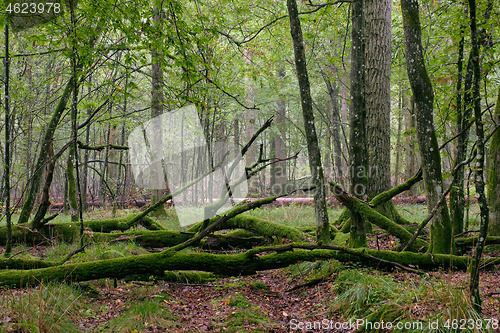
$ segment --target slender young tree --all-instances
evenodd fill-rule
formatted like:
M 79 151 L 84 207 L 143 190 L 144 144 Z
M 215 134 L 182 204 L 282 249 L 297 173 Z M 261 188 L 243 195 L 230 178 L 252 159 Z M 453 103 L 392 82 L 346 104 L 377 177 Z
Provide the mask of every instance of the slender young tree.
M 416 134 L 421 159 L 428 211 L 431 212 L 437 204 L 444 190 L 443 186 L 440 154 L 433 122 L 433 114 L 434 94 L 432 84 L 428 75 L 425 63 L 421 38 L 421 27 L 419 13 L 419 5 L 417 0 L 402 0 L 401 5 L 403 20 L 404 38 L 407 72 L 414 98 L 415 104 Z M 454 251 L 454 244 L 448 206 L 444 203 L 438 209 L 431 221 L 431 237 L 429 251 L 433 253 L 449 253 Z
M 464 47 L 465 38 L 464 37 L 464 26 L 460 27 L 461 38 L 458 45 L 457 73 L 456 94 L 456 110 L 457 114 L 456 121 L 456 128 L 458 133 L 462 133 L 457 138 L 456 148 L 455 165 L 459 164 L 466 159 L 466 154 L 468 130 L 464 127 L 468 121 L 468 117 L 464 119 L 464 113 L 462 109 L 462 89 L 463 69 Z M 464 209 L 465 203 L 464 187 L 465 173 L 465 167 L 461 166 L 457 171 L 455 176 L 453 179 L 453 185 L 450 194 L 450 214 L 452 222 L 454 236 L 463 232 Z
M 476 0 L 469 0 L 469 11 L 472 49 L 471 52 L 471 58 L 474 76 L 472 94 L 473 92 L 473 99 L 475 122 L 475 127 L 477 139 L 477 151 L 475 167 L 475 185 L 480 211 L 480 224 L 479 237 L 474 250 L 472 267 L 470 273 L 470 289 L 473 306 L 478 313 L 481 313 L 481 300 L 479 290 L 479 275 L 480 263 L 486 241 L 489 219 L 489 210 L 485 193 L 484 171 L 485 163 L 485 153 L 484 131 L 481 108 L 480 87 L 480 60 L 477 23 L 476 4 Z
M 253 136 L 255 134 L 256 110 L 252 108 L 245 111 L 245 137 L 248 142 Z M 245 96 L 246 104 L 251 107 L 255 106 L 255 96 L 254 83 L 252 79 L 249 75 L 245 75 L 244 81 L 245 87 Z M 252 144 L 245 155 L 245 161 L 246 167 L 251 167 L 257 160 L 257 144 Z M 254 176 L 248 180 L 248 194 L 251 196 L 258 196 L 259 190 L 258 177 Z M 245 64 L 250 68 L 252 64 L 251 55 L 250 51 L 248 49 L 244 56 Z
M 488 158 L 488 202 L 490 209 L 490 215 L 489 234 L 492 236 L 500 236 L 500 129 L 497 128 L 491 139 Z M 495 121 L 497 125 L 500 125 L 500 88 L 499 86 L 497 99 L 495 107 Z
M 10 255 L 12 243 L 12 228 L 10 204 L 10 172 L 11 156 L 10 152 L 11 142 L 10 128 L 11 124 L 10 117 L 10 89 L 9 85 L 10 75 L 10 66 L 9 43 L 9 24 L 7 21 L 5 24 L 5 59 L 4 57 L 5 73 L 4 85 L 5 93 L 4 99 L 5 111 L 5 133 L 4 172 L 5 211 L 7 234 L 6 245 L 4 254 L 6 257 Z
M 297 7 L 296 0 L 287 0 L 287 5 L 290 23 L 291 34 L 293 42 L 296 69 L 300 91 L 300 95 L 305 132 L 309 158 L 309 165 L 311 170 L 313 185 L 316 187 L 314 191 L 314 202 L 316 219 L 317 239 L 318 243 L 328 243 L 330 240 L 330 229 L 326 205 L 325 188 L 325 183 L 322 165 L 321 156 L 315 125 L 309 79 L 307 69 L 306 59 L 301 26 Z
M 284 95 L 280 94 L 277 99 L 276 103 L 275 120 L 276 131 L 271 138 L 273 147 L 273 157 L 279 159 L 284 159 L 286 155 L 286 100 Z M 271 183 L 271 194 L 278 195 L 285 193 L 285 188 L 287 181 L 286 161 L 281 161 L 271 165 L 270 173 Z M 280 68 L 277 74 L 279 80 L 283 80 L 285 76 L 285 72 L 284 68 Z
M 151 118 L 155 118 L 163 114 L 164 100 L 163 91 L 164 75 L 162 67 L 162 58 L 157 46 L 156 46 L 151 49 L 151 57 L 152 61 L 151 66 L 152 91 L 151 108 Z M 161 157 L 156 156 L 153 160 L 151 168 L 151 183 L 156 185 L 165 184 L 163 171 Z M 162 3 L 156 0 L 155 3 L 153 18 L 153 23 L 155 28 L 155 32 L 160 35 L 164 19 L 163 16 Z M 162 125 L 160 121 L 155 121 L 153 126 L 157 126 L 154 131 L 155 135 L 152 141 L 153 151 L 154 153 L 162 151 L 163 147 Z M 162 199 L 163 194 L 163 190 L 159 189 L 153 189 L 152 200 L 151 205 Z M 164 206 L 160 206 L 155 210 L 154 214 L 158 216 L 166 216 L 166 212 Z

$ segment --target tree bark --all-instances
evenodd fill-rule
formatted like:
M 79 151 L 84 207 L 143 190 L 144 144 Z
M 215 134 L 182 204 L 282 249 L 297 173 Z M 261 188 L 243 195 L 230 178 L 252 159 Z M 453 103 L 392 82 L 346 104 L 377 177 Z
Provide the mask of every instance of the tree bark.
M 391 97 L 390 84 L 391 62 L 391 14 L 392 0 L 383 0 L 381 1 L 364 1 L 365 48 L 365 96 L 367 141 L 369 166 L 368 173 L 367 194 L 369 199 L 391 188 L 390 143 L 390 123 Z
M 163 95 L 164 75 L 162 67 L 162 56 L 157 47 L 162 44 L 158 42 L 161 41 L 163 22 L 164 21 L 162 3 L 158 1 L 155 1 L 153 20 L 158 41 L 156 41 L 157 45 L 151 49 L 151 57 L 152 61 L 151 66 L 152 81 L 151 118 L 157 117 L 163 114 L 164 110 L 164 97 Z M 156 187 L 152 188 L 152 203 L 156 203 L 160 198 L 164 196 L 164 190 L 160 189 L 165 185 L 162 163 L 163 141 L 162 121 L 155 121 L 153 125 L 159 127 L 154 129 L 154 136 L 151 143 L 151 153 L 157 155 L 152 157 L 151 170 L 151 175 L 150 184 L 154 184 Z M 157 208 L 152 214 L 156 216 L 166 216 L 166 212 L 163 205 Z
M 473 86 L 473 100 L 475 121 L 475 125 L 477 140 L 477 151 L 475 169 L 475 183 L 476 193 L 480 210 L 480 219 L 479 238 L 474 250 L 472 266 L 470 272 L 470 289 L 473 306 L 478 313 L 481 313 L 481 300 L 479 290 L 479 274 L 481 258 L 483 254 L 487 233 L 489 221 L 489 210 L 485 193 L 484 171 L 485 163 L 485 143 L 481 107 L 480 84 L 481 75 L 480 70 L 480 59 L 478 37 L 478 32 L 476 20 L 476 0 L 469 0 L 469 13 L 470 19 L 471 41 L 472 46 L 471 57 L 474 75 Z
M 435 207 L 444 190 L 443 186 L 440 154 L 433 122 L 433 109 L 434 97 L 432 84 L 427 73 L 421 39 L 421 29 L 418 0 L 402 0 L 401 5 L 403 17 L 404 38 L 407 72 L 415 101 L 416 131 L 423 172 L 427 201 L 427 207 L 429 212 Z M 431 242 L 429 251 L 433 253 L 454 253 L 454 244 L 450 218 L 447 205 L 442 205 L 431 222 Z
M 366 130 L 366 108 L 364 94 L 365 70 L 364 35 L 364 0 L 354 0 L 352 7 L 352 34 L 351 57 L 351 85 L 350 124 L 350 166 L 349 170 L 350 186 L 350 192 L 358 198 L 365 200 L 367 194 L 366 190 L 368 177 L 367 173 L 368 163 L 368 156 Z M 365 222 L 361 215 L 355 213 L 351 215 L 350 232 L 350 245 L 353 247 L 363 247 L 367 245 L 366 239 Z
M 365 94 L 367 145 L 368 153 L 368 168 L 367 195 L 369 199 L 391 188 L 391 128 L 390 124 L 391 102 L 391 17 L 392 0 L 383 0 L 381 1 L 364 1 L 365 65 L 365 79 L 364 90 Z M 401 224 L 409 223 L 397 211 L 391 200 L 379 207 L 378 211 L 387 217 Z
M 314 194 L 314 202 L 316 219 L 317 239 L 318 243 L 328 243 L 330 240 L 330 230 L 326 205 L 325 190 L 325 182 L 323 172 L 320 149 L 316 132 L 312 104 L 305 52 L 300 21 L 298 15 L 296 0 L 287 0 L 287 6 L 289 15 L 291 34 L 293 42 L 296 70 L 299 83 L 303 118 L 309 157 L 309 164 L 312 176 L 312 182 L 315 187 Z
M 457 139 L 456 150 L 455 165 L 457 165 L 466 159 L 466 151 L 469 131 L 464 128 L 468 121 L 468 118 L 463 118 L 462 87 L 463 68 L 464 48 L 464 27 L 460 26 L 461 38 L 459 42 L 458 49 L 457 74 L 456 95 L 456 113 L 457 111 L 456 127 L 457 133 L 461 133 Z M 464 191 L 465 167 L 460 167 L 453 179 L 453 185 L 450 194 L 450 214 L 452 222 L 454 236 L 463 232 L 463 227 L 465 199 Z

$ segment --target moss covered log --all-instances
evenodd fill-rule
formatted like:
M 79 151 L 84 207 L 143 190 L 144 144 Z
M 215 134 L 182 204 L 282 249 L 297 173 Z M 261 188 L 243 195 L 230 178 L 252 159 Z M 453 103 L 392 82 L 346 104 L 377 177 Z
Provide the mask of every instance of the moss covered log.
M 380 251 L 367 249 L 349 249 L 349 253 L 342 252 L 342 248 L 332 249 L 318 248 L 310 244 L 289 244 L 281 246 L 256 248 L 239 254 L 181 253 L 173 251 L 166 251 L 159 253 L 81 263 L 69 264 L 46 268 L 16 271 L 11 270 L 0 272 L 0 285 L 4 287 L 14 287 L 32 285 L 54 281 L 78 282 L 104 278 L 123 278 L 135 274 L 163 275 L 165 270 L 193 270 L 209 272 L 225 276 L 249 275 L 259 271 L 284 267 L 302 261 L 312 261 L 322 259 L 334 259 L 345 262 L 350 262 L 354 261 L 373 266 L 385 265 L 378 260 L 368 259 L 367 255 L 390 262 L 396 262 L 403 265 L 412 265 L 422 268 L 428 268 L 451 267 L 463 270 L 467 269 L 469 257 L 461 256 L 405 252 Z M 483 264 L 500 264 L 500 258 L 483 258 Z
M 405 191 L 410 190 L 412 186 L 419 182 L 422 178 L 422 168 L 417 173 L 405 182 L 394 187 L 384 192 L 379 194 L 373 198 L 370 202 L 371 205 L 377 206 L 390 200 L 395 196 Z
M 120 233 L 102 233 L 98 232 L 91 234 L 95 242 L 108 242 L 132 240 L 139 245 L 146 248 L 159 248 L 175 246 L 188 240 L 195 235 L 194 234 L 174 231 L 162 230 L 151 231 L 149 230 L 143 230 L 139 231 L 132 231 Z
M 169 282 L 192 283 L 204 283 L 214 281 L 221 277 L 209 272 L 195 271 L 166 271 L 161 275 L 151 275 L 147 274 L 141 275 L 133 275 L 125 277 L 125 281 L 165 281 Z
M 240 214 L 224 222 L 217 230 L 230 229 L 243 229 L 262 236 L 284 238 L 297 241 L 306 239 L 305 238 L 304 234 L 294 227 L 283 225 L 267 220 L 249 215 L 245 214 Z M 191 227 L 188 231 L 191 232 L 198 232 L 203 224 L 199 223 Z M 209 224 L 212 224 L 220 218 L 216 216 L 210 219 Z
M 13 226 L 12 231 L 12 240 L 13 244 L 17 244 L 24 243 L 28 245 L 35 245 L 48 240 L 52 240 L 56 239 L 65 242 L 72 242 L 79 237 L 80 230 L 78 222 L 70 223 L 45 224 L 40 230 L 22 226 Z M 108 233 L 114 231 L 125 231 L 139 224 L 149 230 L 165 230 L 165 228 L 151 218 L 144 216 L 138 220 L 136 218 L 137 214 L 132 214 L 122 218 L 102 220 L 94 220 L 84 221 L 84 226 L 93 232 L 101 232 Z M 0 228 L 0 245 L 5 245 L 6 235 L 6 227 Z
M 422 169 L 419 169 L 419 171 L 405 182 L 379 194 L 372 199 L 369 204 L 376 207 L 389 201 L 389 200 L 405 191 L 410 190 L 412 186 L 422 180 Z M 333 223 L 336 225 L 341 225 L 341 232 L 345 233 L 349 232 L 350 228 L 350 213 L 349 209 L 345 208 L 342 212 L 338 219 Z M 400 223 L 404 221 L 400 219 L 398 221 L 394 221 L 400 224 L 404 224 L 408 221 L 404 220 L 405 223 Z
M 478 237 L 469 237 L 465 238 L 457 238 L 455 241 L 456 245 L 460 247 L 475 246 L 478 240 Z M 500 244 L 500 236 L 490 236 L 486 237 L 485 245 L 489 245 Z
M 336 198 L 351 211 L 353 211 L 361 215 L 370 222 L 385 230 L 392 235 L 398 238 L 404 245 L 412 238 L 412 234 L 407 230 L 405 228 L 394 222 L 378 212 L 367 204 L 345 192 L 341 187 L 331 181 L 330 183 L 333 192 Z M 419 250 L 428 248 L 428 243 L 418 238 L 417 238 L 411 246 L 411 250 L 417 251 Z
M 135 226 L 140 225 L 149 230 L 165 230 L 165 228 L 154 220 L 146 216 L 143 216 L 139 219 L 136 218 L 138 214 L 133 214 L 120 218 L 101 220 L 92 220 L 84 221 L 84 226 L 92 231 L 99 232 L 125 231 Z
M 22 269 L 22 270 L 29 269 L 43 268 L 52 267 L 58 265 L 59 263 L 44 260 L 30 259 L 23 259 L 13 258 L 11 259 L 0 257 L 0 270 L 4 270 L 13 269 L 17 270 Z

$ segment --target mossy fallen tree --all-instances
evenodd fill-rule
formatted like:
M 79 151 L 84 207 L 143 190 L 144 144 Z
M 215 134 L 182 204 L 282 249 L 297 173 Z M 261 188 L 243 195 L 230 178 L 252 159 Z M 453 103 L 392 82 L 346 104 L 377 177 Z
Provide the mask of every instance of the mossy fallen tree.
M 16 269 L 31 269 L 51 267 L 55 266 L 60 265 L 60 263 L 43 260 L 33 259 L 22 259 L 14 258 L 10 259 L 8 258 L 0 257 L 0 270 Z
M 284 238 L 296 241 L 305 240 L 305 235 L 296 228 L 276 223 L 268 220 L 245 214 L 241 214 L 233 217 L 226 221 L 219 227 L 215 230 L 232 229 L 242 229 L 254 232 L 254 233 L 262 236 Z M 198 223 L 187 230 L 190 232 L 199 232 L 202 225 L 202 223 Z M 210 218 L 209 225 L 215 222 L 219 217 Z
M 76 222 L 71 223 L 61 223 L 53 224 L 49 223 L 44 225 L 39 229 L 36 229 L 21 225 L 16 225 L 12 227 L 12 244 L 23 244 L 34 245 L 51 240 L 56 240 L 70 243 L 79 237 L 80 231 L 80 225 Z M 101 220 L 94 220 L 84 221 L 84 227 L 92 232 L 100 232 L 107 233 L 115 231 L 126 231 L 139 225 L 149 230 L 166 230 L 163 226 L 147 216 L 143 216 L 139 219 L 136 218 L 138 214 L 132 214 L 121 218 Z M 6 227 L 0 228 L 0 245 L 4 245 L 6 238 Z
M 389 219 L 375 210 L 375 209 L 368 204 L 350 195 L 339 186 L 331 181 L 330 184 L 335 198 L 351 211 L 353 211 L 359 214 L 365 218 L 370 222 L 385 230 L 390 234 L 398 238 L 403 245 L 409 242 L 413 235 L 403 227 Z M 417 238 L 410 248 L 410 250 L 417 251 L 423 250 L 428 248 L 428 243 L 421 239 Z
M 318 246 L 310 244 L 294 244 L 256 248 L 242 253 L 236 254 L 188 253 L 167 250 L 159 253 L 128 257 L 62 265 L 45 268 L 16 271 L 11 270 L 0 272 L 0 286 L 7 287 L 16 287 L 41 284 L 54 281 L 63 282 L 75 282 L 93 280 L 103 278 L 125 278 L 129 276 L 149 274 L 148 275 L 162 276 L 166 270 L 192 270 L 208 272 L 223 276 L 251 275 L 259 271 L 285 267 L 301 261 L 312 261 L 326 259 L 334 259 L 344 262 L 358 262 L 375 267 L 399 265 L 411 265 L 422 269 L 435 268 L 453 268 L 461 270 L 467 270 L 470 257 L 461 256 L 406 252 L 381 251 L 366 249 L 346 249 L 341 247 L 327 246 Z M 500 258 L 484 258 L 481 263 L 486 266 L 500 263 Z
M 406 191 L 411 189 L 415 184 L 422 180 L 422 169 L 419 169 L 419 171 L 405 182 L 379 194 L 372 199 L 368 204 L 375 208 L 387 202 L 396 196 Z M 345 208 L 339 217 L 335 222 L 336 225 L 340 225 L 342 226 L 340 231 L 344 233 L 349 232 L 350 226 L 350 212 L 348 208 Z
M 161 281 L 172 282 L 187 283 L 191 284 L 196 283 L 204 283 L 214 281 L 220 278 L 218 275 L 209 272 L 195 271 L 165 271 L 161 276 L 148 274 L 127 276 L 124 281 Z
M 458 238 L 455 240 L 455 244 L 460 247 L 464 247 L 475 246 L 475 245 L 478 241 L 478 237 L 476 236 L 477 237 Z M 500 244 L 500 236 L 488 236 L 485 241 L 485 245 L 495 245 Z

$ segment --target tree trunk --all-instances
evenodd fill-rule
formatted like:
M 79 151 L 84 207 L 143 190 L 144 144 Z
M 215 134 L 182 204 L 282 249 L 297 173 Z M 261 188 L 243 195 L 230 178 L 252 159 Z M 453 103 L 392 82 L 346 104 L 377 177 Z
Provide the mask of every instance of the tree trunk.
M 342 153 L 340 136 L 341 128 L 341 117 L 339 105 L 339 90 L 336 82 L 331 82 L 323 73 L 323 78 L 325 82 L 330 99 L 329 106 L 330 111 L 329 114 L 330 123 L 328 129 L 329 134 L 328 136 L 329 142 L 328 147 L 329 151 L 333 142 L 333 154 L 329 154 L 331 156 L 332 177 L 337 176 L 334 179 L 338 182 L 342 183 L 344 178 L 342 168 Z
M 21 224 L 27 223 L 32 212 L 37 194 L 40 188 L 43 172 L 48 159 L 48 150 L 53 140 L 55 131 L 68 102 L 70 96 L 71 96 L 74 78 L 72 77 L 67 84 L 50 120 L 50 121 L 45 131 L 44 137 L 42 142 L 36 165 L 28 185 L 18 223 Z
M 391 133 L 390 121 L 391 105 L 391 16 L 392 0 L 387 0 L 381 1 L 365 1 L 364 5 L 365 63 L 365 82 L 364 86 L 366 114 L 366 129 L 368 156 L 367 195 L 369 199 L 391 188 L 391 145 L 390 141 Z M 395 221 L 402 224 L 409 223 L 397 211 L 391 200 L 378 208 L 382 214 Z
M 463 68 L 464 46 L 464 27 L 462 26 L 460 31 L 461 33 L 461 38 L 458 47 L 457 75 L 456 94 L 456 109 L 457 113 L 456 126 L 457 133 L 461 133 L 457 139 L 456 150 L 455 165 L 459 164 L 466 159 L 467 137 L 469 131 L 464 128 L 468 119 L 464 119 L 462 105 L 462 86 Z M 453 229 L 453 235 L 461 234 L 463 230 L 465 198 L 464 193 L 465 167 L 463 166 L 457 170 L 450 193 L 450 213 Z
M 394 186 L 398 185 L 400 181 L 401 167 L 401 160 L 402 152 L 403 148 L 401 143 L 403 115 L 404 111 L 403 105 L 405 98 L 405 93 L 403 89 L 403 83 L 401 80 L 399 87 L 398 110 L 397 116 L 398 120 L 397 134 L 396 151 L 396 156 L 394 176 L 395 180 L 394 182 Z
M 300 90 L 300 95 L 309 159 L 309 164 L 312 176 L 312 182 L 315 187 L 314 194 L 314 202 L 316 219 L 317 235 L 317 241 L 320 243 L 328 243 L 330 240 L 330 230 L 326 206 L 325 189 L 325 182 L 323 172 L 320 149 L 316 132 L 312 104 L 305 52 L 300 21 L 298 15 L 296 0 L 287 0 L 287 4 L 290 22 L 291 34 L 293 42 L 296 69 Z
M 364 1 L 365 44 L 365 90 L 366 124 L 369 166 L 368 173 L 367 194 L 369 199 L 383 192 L 391 187 L 390 146 L 390 106 L 391 98 L 390 83 L 391 61 L 391 0 L 384 0 L 380 1 Z
M 252 137 L 255 133 L 255 125 L 256 111 L 252 108 L 255 105 L 255 95 L 254 89 L 253 82 L 250 76 L 247 73 L 244 80 L 245 82 L 245 98 L 247 106 L 251 107 L 250 109 L 245 110 L 245 135 L 247 143 Z M 245 166 L 250 167 L 256 163 L 257 159 L 257 146 L 254 142 L 249 148 L 245 156 Z M 257 197 L 259 194 L 258 177 L 254 177 L 248 180 L 248 195 L 252 197 Z M 245 61 L 249 69 L 251 65 L 251 57 L 250 52 L 247 51 L 245 55 Z
M 154 154 L 159 152 L 161 156 L 153 156 L 150 170 L 151 174 L 150 184 L 156 185 L 152 189 L 152 196 L 151 200 L 152 204 L 161 199 L 164 195 L 164 190 L 161 189 L 165 186 L 165 179 L 161 159 L 162 159 L 161 152 L 163 152 L 163 130 L 161 121 L 155 121 L 153 125 L 159 127 L 154 129 L 154 136 L 151 143 L 151 152 Z M 151 54 L 152 61 L 151 65 L 152 81 L 151 118 L 157 117 L 163 114 L 164 110 L 164 97 L 163 95 L 164 75 L 162 67 L 162 56 L 156 47 L 152 47 Z M 163 20 L 164 21 L 162 5 L 159 1 L 155 1 L 153 21 L 158 36 L 162 35 Z M 162 205 L 157 208 L 152 214 L 156 216 L 167 216 L 164 206 Z M 162 40 L 161 36 L 158 40 Z
M 6 245 L 4 253 L 6 257 L 10 255 L 12 246 L 12 229 L 10 199 L 11 201 L 10 184 L 10 174 L 11 156 L 10 152 L 11 144 L 11 136 L 10 132 L 11 124 L 10 117 L 11 119 L 10 110 L 10 90 L 9 92 L 10 68 L 9 43 L 9 23 L 5 22 L 5 57 L 4 61 L 5 67 L 4 89 L 5 95 L 4 99 L 5 107 L 5 132 L 4 171 L 4 183 L 5 205 L 5 213 L 7 230 L 6 239 Z
M 482 118 L 480 88 L 481 73 L 480 72 L 480 59 L 478 37 L 478 32 L 476 20 L 476 0 L 469 0 L 469 11 L 472 49 L 471 52 L 471 58 L 474 76 L 472 94 L 473 92 L 473 101 L 477 142 L 477 151 L 475 169 L 475 185 L 480 211 L 480 219 L 479 238 L 474 250 L 472 266 L 470 272 L 470 289 L 472 302 L 475 309 L 480 315 L 481 312 L 481 300 L 479 290 L 479 274 L 481 258 L 483 254 L 487 233 L 489 221 L 489 210 L 485 193 L 484 171 L 485 163 L 485 150 L 484 131 Z
M 363 0 L 354 0 L 352 7 L 352 34 L 351 57 L 351 85 L 350 124 L 350 166 L 349 170 L 350 184 L 350 193 L 359 198 L 366 200 L 366 195 L 368 158 L 366 130 L 366 114 L 364 94 L 365 71 L 364 48 L 364 21 Z M 363 247 L 367 245 L 364 218 L 358 213 L 354 212 L 351 216 L 350 231 L 350 245 L 353 247 Z
M 408 107 L 408 113 L 406 114 L 405 129 L 407 133 L 407 163 L 406 178 L 408 178 L 415 174 L 418 168 L 417 154 L 415 150 L 415 138 L 413 134 L 413 130 L 415 127 L 414 101 L 413 95 L 407 99 Z M 407 193 L 412 197 L 416 195 L 416 191 L 414 189 L 410 189 Z
M 497 128 L 491 139 L 488 160 L 488 169 L 489 173 L 488 178 L 488 201 L 490 209 L 490 221 L 489 234 L 492 236 L 500 236 L 500 129 Z M 499 87 L 495 110 L 495 119 L 497 126 L 500 124 L 500 87 Z
M 83 167 L 82 184 L 82 189 L 81 193 L 82 199 L 82 211 L 86 212 L 88 209 L 87 199 L 88 179 L 88 172 L 89 150 L 85 150 L 84 155 Z M 90 144 L 90 132 L 91 122 L 89 122 L 85 128 L 85 144 L 88 145 Z M 89 95 L 91 91 L 91 75 L 89 78 L 89 84 L 87 92 Z M 91 116 L 91 110 L 89 107 L 87 110 L 87 116 Z
M 433 108 L 434 98 L 432 84 L 429 78 L 426 68 L 421 40 L 421 28 L 419 16 L 419 6 L 417 0 L 402 0 L 401 5 L 403 17 L 404 39 L 405 51 L 408 76 L 415 100 L 416 131 L 423 172 L 428 211 L 431 212 L 438 202 L 444 190 L 443 186 L 440 154 L 433 122 Z M 454 245 L 450 218 L 447 205 L 443 203 L 431 221 L 431 244 L 429 250 L 433 253 L 453 253 Z
M 284 95 L 280 95 L 277 100 L 277 104 L 275 121 L 277 133 L 274 133 L 272 140 L 274 144 L 274 158 L 279 159 L 285 159 L 287 154 L 286 149 L 286 100 Z M 271 165 L 271 195 L 279 195 L 287 192 L 286 186 L 288 181 L 286 166 L 286 161 L 281 161 Z M 285 71 L 283 67 L 278 70 L 278 80 L 284 80 L 285 76 Z
M 78 221 L 78 205 L 77 194 L 76 181 L 74 172 L 75 168 L 75 146 L 72 144 L 68 151 L 68 157 L 66 167 L 66 173 L 67 187 L 68 193 L 67 193 L 71 218 L 71 221 L 75 222 Z

